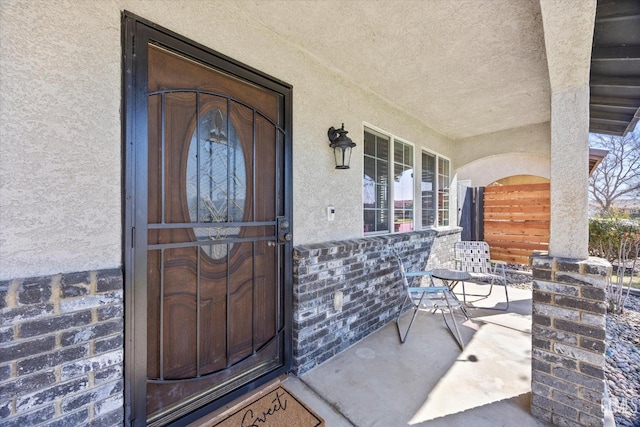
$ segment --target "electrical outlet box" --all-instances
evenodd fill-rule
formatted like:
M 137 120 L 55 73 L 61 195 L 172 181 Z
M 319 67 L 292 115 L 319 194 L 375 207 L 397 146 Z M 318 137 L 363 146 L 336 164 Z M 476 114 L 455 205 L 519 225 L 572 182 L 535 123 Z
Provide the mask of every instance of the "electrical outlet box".
M 327 217 L 328 221 L 334 221 L 335 219 L 335 207 L 333 206 L 328 206 L 327 209 Z

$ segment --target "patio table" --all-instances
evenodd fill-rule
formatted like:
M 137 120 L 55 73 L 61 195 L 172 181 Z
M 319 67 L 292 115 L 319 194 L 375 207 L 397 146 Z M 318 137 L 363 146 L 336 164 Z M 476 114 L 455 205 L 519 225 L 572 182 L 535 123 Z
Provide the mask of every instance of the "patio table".
M 445 285 L 449 287 L 453 296 L 457 299 L 457 297 L 453 291 L 453 290 L 458 283 L 466 281 L 472 279 L 469 273 L 464 271 L 448 269 L 434 269 L 431 273 L 433 277 L 441 280 Z M 461 303 L 461 308 L 465 315 L 469 318 L 465 305 Z

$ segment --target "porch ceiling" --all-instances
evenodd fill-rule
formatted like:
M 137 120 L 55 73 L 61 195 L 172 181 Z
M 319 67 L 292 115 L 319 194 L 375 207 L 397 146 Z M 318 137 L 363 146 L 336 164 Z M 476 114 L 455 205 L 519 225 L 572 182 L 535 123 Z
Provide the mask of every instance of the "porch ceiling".
M 241 0 L 238 7 L 249 19 L 253 19 L 287 41 L 295 44 L 317 60 L 367 90 L 375 93 L 444 135 L 456 139 L 464 138 L 548 121 L 550 117 L 550 89 L 540 5 L 537 1 L 418 0 L 386 1 L 351 0 L 299 1 L 276 0 L 267 2 L 252 0 Z
M 596 15 L 591 63 L 590 86 L 591 91 L 590 102 L 590 131 L 595 132 L 622 136 L 633 130 L 640 118 L 640 2 L 636 0 L 598 0 Z

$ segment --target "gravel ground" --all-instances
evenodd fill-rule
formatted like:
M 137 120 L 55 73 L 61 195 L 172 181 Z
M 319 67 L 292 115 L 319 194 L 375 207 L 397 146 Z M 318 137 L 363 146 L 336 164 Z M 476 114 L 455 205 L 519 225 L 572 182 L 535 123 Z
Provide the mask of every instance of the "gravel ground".
M 608 313 L 607 318 L 607 326 L 606 337 L 607 344 L 605 373 L 611 409 L 614 415 L 617 427 L 640 427 L 640 297 L 630 295 L 625 304 L 625 311 L 619 315 Z M 507 277 L 510 286 L 526 289 L 532 289 L 531 276 L 510 272 Z
M 607 338 L 606 365 L 605 370 L 610 397 L 611 407 L 616 421 L 616 425 L 620 427 L 640 427 L 640 297 L 630 296 L 627 300 L 624 311 L 621 315 L 607 314 Z

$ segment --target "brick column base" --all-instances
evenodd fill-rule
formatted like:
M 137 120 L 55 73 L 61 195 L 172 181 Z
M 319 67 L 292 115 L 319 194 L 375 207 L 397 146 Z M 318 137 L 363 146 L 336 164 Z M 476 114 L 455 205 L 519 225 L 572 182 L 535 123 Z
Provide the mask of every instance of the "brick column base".
M 532 260 L 534 284 L 533 297 L 532 352 L 532 414 L 545 421 L 562 426 L 590 426 L 599 427 L 604 425 L 603 399 L 605 394 L 605 376 L 606 278 L 611 272 L 611 264 L 602 259 L 594 258 L 583 260 L 550 257 L 545 255 L 534 255 Z

